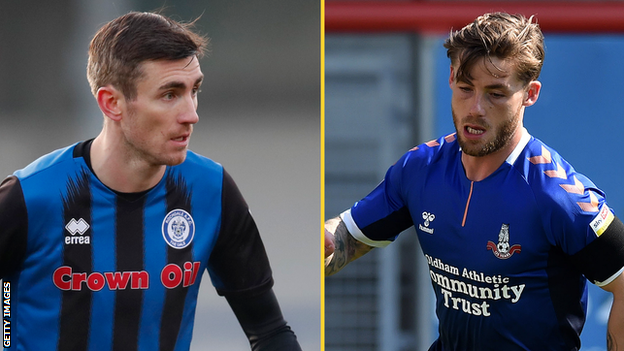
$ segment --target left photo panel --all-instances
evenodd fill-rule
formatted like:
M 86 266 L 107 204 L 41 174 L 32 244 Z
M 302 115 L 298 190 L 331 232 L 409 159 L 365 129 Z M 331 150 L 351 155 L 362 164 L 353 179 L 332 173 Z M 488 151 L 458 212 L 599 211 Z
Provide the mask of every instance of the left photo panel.
M 321 193 L 321 1 L 291 0 L 261 1 L 226 0 L 174 3 L 161 0 L 64 0 L 53 2 L 8 2 L 0 13 L 0 236 L 0 276 L 3 292 L 4 349 L 34 350 L 321 350 L 321 275 L 319 255 Z

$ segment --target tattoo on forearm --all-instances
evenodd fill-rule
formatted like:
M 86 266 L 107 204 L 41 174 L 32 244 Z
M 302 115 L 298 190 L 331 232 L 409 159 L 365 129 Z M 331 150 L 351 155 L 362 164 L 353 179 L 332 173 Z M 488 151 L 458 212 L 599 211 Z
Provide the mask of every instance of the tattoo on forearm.
M 348 231 L 342 219 L 336 228 L 334 235 L 335 247 L 333 255 L 326 260 L 325 275 L 328 276 L 333 274 L 344 268 L 347 264 L 368 252 L 373 248 L 360 242 L 353 238 L 353 237 Z
M 335 273 L 344 267 L 348 263 L 349 237 L 348 232 L 343 222 L 341 220 L 334 233 L 334 246 L 335 246 L 333 255 L 329 258 L 330 260 L 326 266 L 325 273 L 326 275 L 330 275 Z M 346 238 L 344 233 L 346 232 Z

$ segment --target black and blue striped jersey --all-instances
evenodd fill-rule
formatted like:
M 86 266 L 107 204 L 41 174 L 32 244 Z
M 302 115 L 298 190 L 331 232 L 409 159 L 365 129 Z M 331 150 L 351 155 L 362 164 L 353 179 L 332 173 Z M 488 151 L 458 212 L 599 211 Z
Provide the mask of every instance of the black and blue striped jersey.
M 182 164 L 167 168 L 164 177 L 153 189 L 137 194 L 119 194 L 100 182 L 90 168 L 89 155 L 90 142 L 82 142 L 46 155 L 6 179 L 0 188 L 0 276 L 10 288 L 10 345 L 15 350 L 189 350 L 199 285 L 203 272 L 207 270 L 218 293 L 227 296 L 256 295 L 271 289 L 273 280 L 265 250 L 248 207 L 232 179 L 219 164 L 190 151 Z
M 587 303 L 587 278 L 600 286 L 607 284 L 622 272 L 624 264 L 623 225 L 606 203 L 604 194 L 588 178 L 577 172 L 556 152 L 524 131 L 522 140 L 503 164 L 483 181 L 471 181 L 466 177 L 461 160 L 461 151 L 454 134 L 421 145 L 409 151 L 389 169 L 383 181 L 367 196 L 341 215 L 349 231 L 356 239 L 371 246 L 382 247 L 392 242 L 400 232 L 414 225 L 427 263 L 436 298 L 436 313 L 439 320 L 439 337 L 429 350 L 579 350 L 580 344 L 579 335 L 585 320 Z

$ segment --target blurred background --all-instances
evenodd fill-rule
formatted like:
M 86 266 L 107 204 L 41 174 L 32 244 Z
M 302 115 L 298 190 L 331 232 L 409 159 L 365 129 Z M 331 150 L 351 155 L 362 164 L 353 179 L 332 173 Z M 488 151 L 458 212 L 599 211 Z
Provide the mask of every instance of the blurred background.
M 205 78 L 199 98 L 199 121 L 192 138 L 191 149 L 222 164 L 234 178 L 251 208 L 263 238 L 274 271 L 275 289 L 285 317 L 295 331 L 304 350 L 320 350 L 320 264 L 319 260 L 320 198 L 320 0 L 207 0 L 199 1 L 133 0 L 4 0 L 0 12 L 0 172 L 3 177 L 28 164 L 45 153 L 97 135 L 101 128 L 102 116 L 90 92 L 86 77 L 87 50 L 90 40 L 99 27 L 108 21 L 131 10 L 148 11 L 164 8 L 163 13 L 178 20 L 191 21 L 198 17 L 197 29 L 211 38 L 210 53 L 201 62 Z M 205 274 L 197 309 L 192 350 L 249 350 L 248 342 L 224 299 L 217 296 Z
M 545 34 L 546 56 L 540 80 L 543 84 L 539 101 L 525 112 L 524 123 L 529 132 L 554 148 L 580 172 L 585 174 L 606 193 L 608 203 L 620 218 L 624 218 L 624 188 L 621 184 L 624 167 L 621 154 L 624 144 L 620 131 L 624 130 L 622 83 L 624 76 L 624 2 L 620 1 L 417 1 L 325 1 L 325 218 L 332 218 L 351 206 L 375 187 L 383 177 L 388 167 L 413 146 L 454 132 L 450 107 L 451 92 L 448 83 L 450 62 L 442 45 L 451 29 L 460 29 L 484 12 L 501 11 L 535 16 Z M 374 251 L 351 264 L 338 274 L 327 278 L 325 284 L 325 351 L 425 351 L 437 336 L 433 294 L 427 266 L 414 233 L 404 233 L 393 245 Z M 588 318 L 582 334 L 582 351 L 606 351 L 606 326 L 612 295 L 589 283 Z

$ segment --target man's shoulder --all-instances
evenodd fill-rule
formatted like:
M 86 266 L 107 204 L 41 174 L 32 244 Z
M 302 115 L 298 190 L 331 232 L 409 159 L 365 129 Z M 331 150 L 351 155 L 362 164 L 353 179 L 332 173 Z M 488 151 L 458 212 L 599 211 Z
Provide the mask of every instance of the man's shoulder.
M 207 157 L 190 150 L 188 150 L 186 158 L 184 162 L 179 166 L 204 169 L 206 170 L 221 171 L 224 167 L 219 163 Z
M 459 155 L 460 149 L 456 139 L 456 133 L 453 133 L 427 142 L 419 145 L 409 150 L 402 158 L 403 166 L 405 166 L 409 164 L 413 166 L 427 166 L 438 162 L 441 160 L 447 160 L 454 159 Z
M 222 165 L 211 159 L 190 150 L 188 151 L 184 162 L 171 168 L 173 174 L 179 174 L 188 180 L 193 182 L 208 183 L 216 182 L 220 185 L 222 183 L 224 170 Z
M 547 145 L 539 139 L 532 137 L 525 149 L 520 156 L 520 165 L 524 166 L 526 176 L 533 180 L 537 180 L 548 183 L 554 182 L 559 183 L 568 180 L 573 181 L 572 177 L 578 175 L 573 166 L 567 161 L 555 150 Z
M 596 202 L 596 199 L 605 196 L 596 187 L 594 183 L 585 175 L 577 172 L 571 164 L 567 161 L 555 150 L 547 145 L 539 139 L 532 138 L 521 155 L 522 159 L 516 165 L 518 169 L 522 169 L 523 175 L 528 183 L 531 187 L 535 195 L 543 200 L 550 199 L 554 202 L 561 204 L 567 202 L 574 204 L 578 204 L 583 208 L 581 204 L 587 202 L 592 204 Z M 593 206 L 590 212 L 594 210 Z
M 63 148 L 61 148 L 53 151 L 40 157 L 22 169 L 15 171 L 13 175 L 20 179 L 21 181 L 48 171 L 63 163 L 73 159 L 73 151 L 78 142 Z

